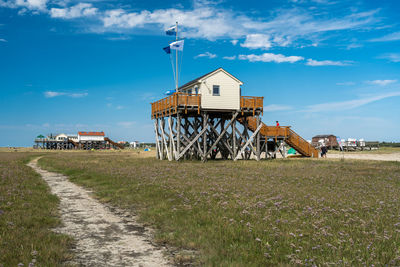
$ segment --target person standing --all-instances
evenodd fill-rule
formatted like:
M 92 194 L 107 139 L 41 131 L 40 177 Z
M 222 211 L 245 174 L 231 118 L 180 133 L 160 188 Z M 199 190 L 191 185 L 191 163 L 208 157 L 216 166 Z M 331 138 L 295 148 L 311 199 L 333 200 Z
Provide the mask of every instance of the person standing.
M 325 144 L 321 147 L 321 156 L 322 158 L 326 158 L 327 156 L 326 157 L 327 153 L 327 149 L 328 150 Z
M 278 121 L 276 121 L 276 127 L 279 127 L 280 125 Z

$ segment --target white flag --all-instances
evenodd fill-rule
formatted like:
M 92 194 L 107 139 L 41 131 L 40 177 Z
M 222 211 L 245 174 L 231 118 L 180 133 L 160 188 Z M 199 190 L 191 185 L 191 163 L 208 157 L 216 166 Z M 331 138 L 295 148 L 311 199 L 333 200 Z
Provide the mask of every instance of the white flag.
M 184 44 L 184 40 L 179 40 L 181 41 L 176 41 L 170 44 L 170 49 L 181 51 L 183 51 Z

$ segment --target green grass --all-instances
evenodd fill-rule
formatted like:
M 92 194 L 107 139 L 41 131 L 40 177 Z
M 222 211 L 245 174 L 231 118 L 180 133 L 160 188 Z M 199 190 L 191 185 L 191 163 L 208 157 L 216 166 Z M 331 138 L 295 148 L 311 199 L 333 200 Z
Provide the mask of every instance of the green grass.
M 57 234 L 51 231 L 51 228 L 58 226 L 60 222 L 57 210 L 58 199 L 53 195 L 51 195 L 47 184 L 29 167 L 25 165 L 31 157 L 38 155 L 26 153 L 3 153 L 0 153 L 0 266 L 16 266 L 19 264 L 37 266 L 56 266 L 60 265 L 72 256 L 68 253 L 68 247 L 71 243 L 71 239 L 66 236 Z
M 196 251 L 195 264 L 211 266 L 254 266 L 277 265 L 327 265 L 331 264 L 352 266 L 365 265 L 400 265 L 400 164 L 395 162 L 303 160 L 248 161 L 244 162 L 216 161 L 203 164 L 199 162 L 171 162 L 137 158 L 127 154 L 87 154 L 54 154 L 44 158 L 39 162 L 45 167 L 62 172 L 70 176 L 72 181 L 92 189 L 100 200 L 137 213 L 142 221 L 156 229 L 156 241 L 177 247 Z M 178 263 L 186 257 L 177 256 Z

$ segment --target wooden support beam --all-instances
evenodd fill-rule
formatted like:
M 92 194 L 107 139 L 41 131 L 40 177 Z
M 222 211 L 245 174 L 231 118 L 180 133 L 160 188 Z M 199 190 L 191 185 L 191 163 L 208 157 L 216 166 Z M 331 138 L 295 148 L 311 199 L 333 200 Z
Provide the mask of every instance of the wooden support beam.
M 177 161 L 177 156 L 178 156 L 180 152 L 181 142 L 181 117 L 179 113 L 177 114 L 176 123 L 176 128 L 177 144 L 177 154 L 175 158 Z
M 236 128 L 236 119 L 232 124 L 232 130 L 231 128 L 232 132 L 231 135 L 233 151 L 232 159 L 234 159 L 236 157 L 237 153 L 236 132 L 235 130 Z
M 236 120 L 237 115 L 238 117 L 238 112 L 236 112 L 233 116 L 229 123 L 228 124 L 223 130 L 220 135 L 219 135 L 217 139 L 212 145 L 208 151 L 205 156 L 206 157 L 211 153 L 214 146 L 216 146 L 220 140 L 225 134 L 228 129 L 234 120 Z
M 256 150 L 257 154 L 256 152 L 256 160 L 259 161 L 260 159 L 261 152 L 260 145 L 260 131 L 259 131 L 256 136 L 256 148 L 257 146 Z M 260 120 L 260 116 L 257 116 L 257 128 L 261 125 Z
M 233 156 L 234 152 L 233 151 L 229 145 L 226 141 L 226 139 L 225 141 L 226 137 L 221 139 L 222 142 L 228 150 L 229 152 L 232 156 L 232 158 L 234 158 Z M 213 125 L 210 124 L 210 129 L 216 134 L 217 138 L 219 134 L 218 132 Z
M 162 159 L 161 154 L 159 153 L 161 153 L 159 141 L 158 124 L 158 120 L 157 118 L 154 122 L 154 126 L 156 138 L 156 155 L 157 159 Z
M 249 139 L 241 134 L 243 133 L 239 133 L 241 132 L 235 127 L 236 132 L 237 132 L 243 141 Z M 250 148 L 255 155 L 256 153 L 256 151 L 252 143 L 248 144 L 250 145 Z
M 262 128 L 262 124 L 260 124 L 251 136 L 247 141 L 245 145 L 242 148 L 239 154 L 235 157 L 234 161 L 238 161 L 237 160 L 242 153 L 243 153 L 250 143 L 260 130 Z
M 169 131 L 170 141 L 170 145 L 172 145 L 172 158 L 175 159 L 176 159 L 177 155 L 175 146 L 175 142 L 173 134 L 172 125 L 171 119 L 172 120 L 171 116 L 169 117 L 168 118 Z
M 207 133 L 205 132 L 204 131 L 202 139 L 203 143 L 203 149 L 202 158 L 203 162 L 206 161 L 207 157 L 206 155 L 207 147 Z M 208 114 L 206 113 L 204 113 L 202 117 L 203 119 L 203 123 L 202 127 L 203 129 L 207 129 L 208 125 Z
M 178 159 L 184 155 L 188 149 L 192 147 L 192 146 L 207 129 L 208 128 L 203 128 L 201 132 L 186 146 L 178 156 Z
M 171 161 L 172 161 L 172 158 L 169 152 L 168 146 L 165 138 L 165 133 L 164 129 L 165 125 L 165 122 L 164 118 L 161 118 L 161 130 L 162 138 L 165 148 L 167 155 L 168 160 Z

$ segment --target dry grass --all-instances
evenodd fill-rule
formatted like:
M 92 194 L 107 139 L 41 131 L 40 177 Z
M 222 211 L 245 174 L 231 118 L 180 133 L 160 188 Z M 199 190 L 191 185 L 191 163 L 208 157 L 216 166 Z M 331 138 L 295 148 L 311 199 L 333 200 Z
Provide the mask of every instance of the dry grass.
M 343 152 L 336 150 L 329 150 L 328 153 L 341 154 L 341 153 L 348 154 L 362 153 L 363 154 L 385 154 L 400 153 L 400 147 L 381 147 L 378 149 L 370 150 L 366 150 L 360 151 L 362 150 L 350 151 L 346 152 L 348 151 Z
M 200 252 L 194 261 L 200 265 L 217 266 L 259 266 L 283 264 L 310 265 L 400 265 L 400 164 L 392 162 L 333 161 L 317 160 L 281 160 L 257 162 L 253 161 L 244 162 L 216 161 L 203 164 L 199 162 L 170 162 L 138 157 L 131 154 L 65 153 L 49 155 L 40 161 L 42 165 L 70 175 L 72 181 L 93 189 L 100 200 L 138 213 L 142 221 L 151 225 L 157 229 L 156 239 L 160 243 L 165 243 L 184 249 L 193 249 Z M 190 259 L 190 255 L 177 255 L 177 263 Z
M 0 153 L 0 266 L 57 266 L 70 257 L 67 248 L 71 241 L 68 237 L 51 232 L 51 228 L 55 227 L 60 223 L 57 210 L 58 199 L 54 196 L 50 194 L 49 189 L 45 182 L 30 168 L 25 165 L 29 158 L 38 155 L 30 153 Z

